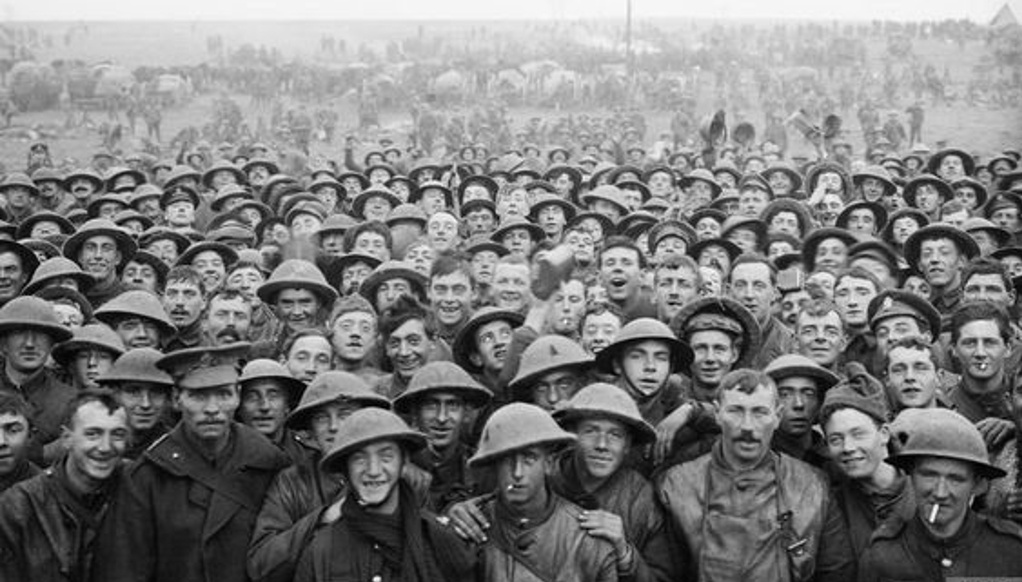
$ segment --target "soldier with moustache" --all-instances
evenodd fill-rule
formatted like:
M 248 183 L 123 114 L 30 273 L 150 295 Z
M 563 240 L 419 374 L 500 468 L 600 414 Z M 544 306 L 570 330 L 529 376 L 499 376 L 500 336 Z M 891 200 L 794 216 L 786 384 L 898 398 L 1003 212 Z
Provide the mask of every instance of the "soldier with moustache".
M 273 476 L 290 462 L 287 456 L 258 432 L 233 420 L 240 402 L 238 360 L 250 348 L 246 342 L 217 348 L 194 348 L 167 354 L 157 364 L 175 378 L 174 401 L 181 414 L 181 422 L 164 437 L 154 443 L 130 470 L 127 484 L 119 490 L 97 543 L 96 578 L 113 582 L 141 580 L 159 581 L 196 580 L 247 582 L 245 556 L 262 500 Z

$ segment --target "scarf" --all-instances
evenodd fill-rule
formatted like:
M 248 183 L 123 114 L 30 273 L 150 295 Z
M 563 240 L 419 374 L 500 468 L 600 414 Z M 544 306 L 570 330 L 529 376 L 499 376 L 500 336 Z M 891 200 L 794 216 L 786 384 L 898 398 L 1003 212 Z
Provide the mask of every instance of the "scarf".
M 353 532 L 371 544 L 378 545 L 386 567 L 395 573 L 395 579 L 404 582 L 442 582 L 446 579 L 438 563 L 433 547 L 427 542 L 419 510 L 419 505 L 410 487 L 403 480 L 398 483 L 399 502 L 397 511 L 392 515 L 371 514 L 351 495 L 344 501 L 341 513 Z

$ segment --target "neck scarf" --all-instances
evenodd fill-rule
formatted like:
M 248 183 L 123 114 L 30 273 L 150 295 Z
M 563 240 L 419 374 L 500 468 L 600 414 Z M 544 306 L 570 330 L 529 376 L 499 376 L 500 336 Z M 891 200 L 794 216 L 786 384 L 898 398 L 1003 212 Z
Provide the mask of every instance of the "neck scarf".
M 381 549 L 380 553 L 387 567 L 395 573 L 395 579 L 404 582 L 442 582 L 446 579 L 438 565 L 434 550 L 427 542 L 417 502 L 409 486 L 403 481 L 398 481 L 399 508 L 392 516 L 370 513 L 351 495 L 344 501 L 341 513 L 344 519 L 355 533 Z

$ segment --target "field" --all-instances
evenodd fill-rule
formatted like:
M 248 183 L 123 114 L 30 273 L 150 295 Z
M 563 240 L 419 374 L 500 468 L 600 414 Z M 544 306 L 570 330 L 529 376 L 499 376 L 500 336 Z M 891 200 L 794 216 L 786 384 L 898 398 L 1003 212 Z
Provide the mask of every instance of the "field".
M 451 44 L 484 30 L 485 36 L 526 35 L 538 24 L 525 22 L 480 23 L 434 22 L 423 24 L 396 21 L 383 23 L 293 22 L 190 23 L 186 22 L 102 23 L 51 23 L 27 24 L 52 41 L 36 51 L 38 60 L 80 59 L 90 63 L 110 61 L 132 68 L 144 65 L 197 64 L 208 60 L 207 39 L 218 34 L 228 48 L 247 43 L 278 48 L 286 57 L 319 60 L 318 44 L 325 35 L 344 40 L 352 52 L 359 44 L 379 50 L 389 42 L 419 35 L 443 35 Z M 924 139 L 930 146 L 940 139 L 986 156 L 1007 147 L 1022 147 L 1022 111 L 960 106 L 931 108 L 928 103 Z M 942 70 L 946 66 L 956 83 L 964 83 L 987 51 L 981 42 L 969 43 L 963 51 L 953 44 L 936 41 L 916 41 L 915 52 Z M 102 140 L 94 130 L 79 129 L 48 140 L 55 157 L 87 162 Z M 164 112 L 163 135 L 166 140 L 188 125 L 201 125 L 210 119 L 212 97 L 204 94 L 186 105 Z M 8 170 L 24 166 L 28 137 L 0 137 L 0 160 Z M 15 125 L 31 127 L 39 125 L 62 126 L 65 116 L 60 110 L 17 115 Z M 380 112 L 384 127 L 401 128 L 411 122 L 407 109 Z M 652 132 L 646 139 L 653 141 L 660 130 L 668 128 L 669 112 L 648 112 L 647 117 Z M 569 112 L 519 108 L 511 113 L 516 122 L 523 122 L 533 116 L 558 116 Z M 341 119 L 341 136 L 358 123 L 351 104 L 339 104 Z M 336 145 L 314 144 L 314 151 L 323 157 L 340 158 L 340 139 Z M 681 31 L 698 31 L 709 22 L 656 23 L 676 27 Z M 869 46 L 870 68 L 879 70 L 882 46 Z M 237 98 L 254 128 L 257 112 L 250 107 L 247 96 Z M 613 23 L 589 24 L 611 35 L 619 33 L 619 25 Z M 845 119 L 853 143 L 860 142 L 855 119 Z M 761 121 L 761 112 L 751 111 L 747 118 Z M 91 116 L 98 123 L 106 118 L 98 111 Z M 710 103 L 701 104 L 700 111 L 709 111 Z M 133 146 L 122 142 L 122 148 L 129 151 Z M 598 115 L 606 112 L 588 111 Z

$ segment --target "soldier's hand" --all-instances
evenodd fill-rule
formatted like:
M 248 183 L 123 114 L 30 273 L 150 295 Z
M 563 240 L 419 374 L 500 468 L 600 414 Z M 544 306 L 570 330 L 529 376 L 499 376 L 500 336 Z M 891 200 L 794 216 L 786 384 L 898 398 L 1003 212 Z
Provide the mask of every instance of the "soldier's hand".
M 490 527 L 490 523 L 482 511 L 478 506 L 475 500 L 466 500 L 452 505 L 447 511 L 446 515 L 450 520 L 450 524 L 456 533 L 465 540 L 479 544 L 487 542 L 488 538 L 486 532 Z
M 674 438 L 679 430 L 685 426 L 690 419 L 692 411 L 692 406 L 686 403 L 681 405 L 659 423 L 656 428 L 656 441 L 654 447 L 654 464 L 661 465 L 670 453 Z
M 319 521 L 320 525 L 328 525 L 337 521 L 341 515 L 341 506 L 345 498 L 343 495 L 342 497 L 326 508 L 326 509 L 322 514 Z
M 628 548 L 628 543 L 625 537 L 622 520 L 618 515 L 602 510 L 586 510 L 581 513 L 579 519 L 580 527 L 590 535 L 612 542 L 618 557 L 622 557 L 626 555 Z
M 977 428 L 983 436 L 984 441 L 989 449 L 999 448 L 1004 442 L 1014 436 L 1015 428 L 1013 421 L 997 418 L 989 417 L 983 419 L 976 423 Z

